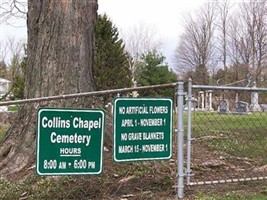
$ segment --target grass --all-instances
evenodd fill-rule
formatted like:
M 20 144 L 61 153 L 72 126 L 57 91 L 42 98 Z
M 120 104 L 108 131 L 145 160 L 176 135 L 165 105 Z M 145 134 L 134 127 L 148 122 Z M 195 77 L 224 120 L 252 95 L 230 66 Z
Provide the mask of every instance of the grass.
M 235 131 L 250 131 L 254 132 L 260 128 L 264 128 L 266 131 L 267 121 L 267 113 L 254 113 L 247 115 L 222 114 L 221 114 L 214 112 L 194 112 L 193 115 L 193 123 L 197 125 L 197 127 L 203 130 L 212 128 L 213 130 L 230 131 L 234 132 Z
M 3 179 L 0 179 L 0 199 L 23 199 L 23 197 L 27 197 L 26 199 L 32 200 L 35 199 L 47 199 L 52 198 L 59 199 L 63 197 L 64 191 L 64 186 L 69 180 L 70 182 L 69 177 L 64 177 L 59 180 L 54 180 L 51 178 L 47 178 L 37 177 L 36 175 L 32 175 L 24 180 L 25 181 L 17 182 L 11 182 L 7 180 Z M 69 189 L 68 193 L 72 192 Z M 66 195 L 66 190 L 65 193 Z
M 40 199 L 121 199 L 123 195 L 131 194 L 138 199 L 145 199 L 151 196 L 149 199 L 158 199 L 158 194 L 162 198 L 162 194 L 167 197 L 172 191 L 173 180 L 169 172 L 166 171 L 165 161 L 159 162 L 137 162 L 120 164 L 110 163 L 106 167 L 101 175 L 95 176 L 76 176 L 46 177 L 38 176 L 34 174 L 21 181 L 9 181 L 5 179 L 0 179 L 0 199 L 25 199 L 29 200 Z M 155 174 L 158 169 L 162 173 Z
M 212 194 L 208 195 L 201 193 L 197 194 L 195 198 L 197 200 L 234 200 L 232 199 L 241 200 L 266 200 L 266 194 L 248 194 L 234 193 L 230 192 L 223 195 L 217 194 Z
M 210 149 L 215 151 L 224 152 L 232 156 L 243 157 L 247 157 L 253 159 L 260 160 L 261 165 L 267 164 L 267 159 L 266 155 L 267 149 L 267 139 L 266 135 L 267 129 L 267 113 L 254 113 L 247 115 L 221 114 L 214 112 L 194 112 L 192 116 L 192 137 L 200 139 L 210 137 L 211 139 L 203 140 L 204 145 L 207 145 Z
M 128 190 L 127 185 L 129 185 L 130 189 L 127 194 L 131 194 L 135 190 L 140 190 L 139 195 L 137 199 L 159 199 L 163 199 L 163 196 L 158 196 L 157 192 L 172 190 L 170 182 L 167 177 L 157 182 L 155 181 L 138 187 L 138 185 L 131 185 L 130 182 L 138 184 L 142 179 L 137 180 L 133 179 L 123 184 L 118 183 L 108 176 L 74 177 L 67 176 L 61 177 L 43 177 L 32 175 L 22 181 L 14 183 L 6 180 L 7 179 L 0 179 L 0 199 L 25 199 L 30 200 L 39 199 L 113 199 L 112 194 L 116 194 L 117 189 Z M 267 190 L 266 186 L 258 192 L 254 192 L 248 193 L 243 191 L 227 192 L 225 194 L 212 192 L 207 193 L 199 192 L 192 196 L 190 196 L 197 200 L 230 200 L 234 199 L 243 200 L 262 200 L 266 199 Z M 164 199 L 172 199 L 177 194 L 168 192 Z M 120 199 L 115 197 L 120 197 L 120 193 L 118 190 L 118 196 L 114 195 L 114 200 L 115 199 Z M 163 185 L 163 181 L 167 181 L 167 186 Z M 104 198 L 102 197 L 103 193 L 107 193 Z M 114 191 L 110 191 L 112 187 Z M 143 176 L 146 176 L 144 171 Z M 136 194 L 132 197 L 137 197 Z
M 175 196 L 173 186 L 176 180 L 175 165 L 171 165 L 168 161 L 117 163 L 112 163 L 111 152 L 109 152 L 109 157 L 105 153 L 105 157 L 110 160 L 105 162 L 104 167 L 104 171 L 101 175 L 97 176 L 77 177 L 73 176 L 57 177 L 41 177 L 34 174 L 23 180 L 11 182 L 4 179 L 0 179 L 0 199 L 81 199 L 85 197 L 93 199 L 102 199 L 103 196 L 111 198 L 112 196 L 122 198 L 122 194 L 130 194 L 139 195 L 140 199 L 157 199 L 163 196 L 167 199 L 171 196 Z M 219 114 L 215 112 L 194 112 L 192 115 L 192 137 L 199 139 L 202 144 L 217 152 L 225 152 L 233 156 L 256 158 L 262 162 L 267 164 L 267 159 L 266 155 L 267 149 L 267 141 L 266 137 L 267 129 L 267 113 L 253 113 L 249 115 L 245 115 Z M 266 185 L 265 188 L 261 188 L 257 191 L 247 192 L 242 191 L 228 192 L 224 194 L 212 192 L 208 194 L 199 192 L 194 195 L 194 199 L 205 200 L 225 200 L 236 199 L 261 200 L 266 199 L 267 191 Z M 1 127 L 0 140 L 4 137 L 7 128 Z M 215 139 L 205 139 L 201 140 L 202 137 L 215 136 Z M 187 123 L 186 114 L 185 112 L 185 124 Z M 124 179 L 128 181 L 123 182 L 119 182 Z M 253 189 L 253 183 L 247 183 L 252 185 Z M 130 176 L 131 179 L 127 180 Z
M 19 105 L 11 105 L 9 106 L 8 107 L 8 111 L 17 111 L 21 108 L 20 107 Z

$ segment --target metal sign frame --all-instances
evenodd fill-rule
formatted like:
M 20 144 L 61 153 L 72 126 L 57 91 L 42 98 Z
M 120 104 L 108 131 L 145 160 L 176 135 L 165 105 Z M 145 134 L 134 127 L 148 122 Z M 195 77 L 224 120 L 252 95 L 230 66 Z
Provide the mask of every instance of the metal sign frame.
M 170 159 L 172 155 L 173 120 L 173 101 L 169 98 L 127 98 L 123 97 L 114 99 L 113 116 L 113 158 L 115 162 L 134 161 L 157 160 Z
M 42 108 L 38 109 L 37 122 L 36 157 L 36 173 L 39 175 L 75 175 L 98 174 L 102 173 L 103 163 L 103 151 L 105 120 L 105 115 L 103 110 L 99 109 L 90 109 L 46 108 Z

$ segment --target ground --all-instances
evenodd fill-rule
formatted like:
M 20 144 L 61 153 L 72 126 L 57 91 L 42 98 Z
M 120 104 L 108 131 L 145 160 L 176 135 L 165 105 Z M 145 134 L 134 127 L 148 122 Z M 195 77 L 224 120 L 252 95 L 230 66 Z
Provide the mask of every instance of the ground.
M 13 184 L 0 185 L 1 193 L 0 198 L 7 199 L 69 199 L 112 199 L 116 200 L 161 199 L 177 199 L 177 186 L 176 188 L 177 177 L 176 153 L 173 153 L 172 159 L 160 161 L 138 162 L 115 163 L 112 159 L 112 150 L 108 149 L 104 154 L 103 172 L 99 175 L 87 176 L 62 176 L 64 177 L 51 176 L 43 177 L 35 175 L 34 163 L 27 169 L 21 173 L 14 175 L 8 178 Z M 184 199 L 202 199 L 202 195 L 209 195 L 218 194 L 223 196 L 229 193 L 238 194 L 266 194 L 267 191 L 265 186 L 266 181 L 235 183 L 198 186 L 185 186 L 185 195 Z M 216 171 L 216 176 L 225 175 L 225 171 L 230 170 L 225 166 L 232 165 L 236 165 L 240 162 L 230 160 L 226 160 L 222 163 L 212 163 L 208 164 L 205 159 L 208 157 L 217 157 L 206 148 L 194 145 L 196 151 L 196 147 L 199 153 L 198 159 L 192 170 L 198 172 L 198 179 L 205 178 L 207 180 L 214 177 Z M 239 167 L 230 169 L 233 171 Z M 200 164 L 206 163 L 205 166 Z M 176 151 L 176 146 L 173 150 Z
M 80 199 L 102 199 L 127 200 L 151 199 L 155 200 L 168 199 L 177 199 L 177 145 L 176 137 L 174 137 L 173 146 L 173 154 L 171 160 L 129 162 L 117 163 L 112 160 L 112 145 L 107 146 L 104 155 L 103 171 L 100 175 L 82 176 L 38 176 L 35 172 L 35 163 L 31 163 L 21 172 L 0 180 L 0 199 Z M 253 173 L 265 177 L 267 170 L 267 166 L 263 166 L 259 167 L 258 160 L 254 160 L 244 157 L 231 156 L 222 152 L 212 150 L 207 144 L 207 139 L 224 140 L 225 136 L 221 134 L 218 136 L 205 136 L 192 140 L 192 164 L 191 162 L 192 173 L 191 182 L 219 180 L 234 180 L 236 176 L 242 178 L 242 174 L 247 174 L 254 178 Z M 264 196 L 258 199 L 264 199 L 267 194 L 266 180 L 256 181 L 221 184 L 209 184 L 193 186 L 188 186 L 185 184 L 184 193 L 185 191 L 184 199 L 218 199 L 218 195 L 224 199 L 254 199 L 253 196 Z M 108 144 L 112 143 L 109 140 Z

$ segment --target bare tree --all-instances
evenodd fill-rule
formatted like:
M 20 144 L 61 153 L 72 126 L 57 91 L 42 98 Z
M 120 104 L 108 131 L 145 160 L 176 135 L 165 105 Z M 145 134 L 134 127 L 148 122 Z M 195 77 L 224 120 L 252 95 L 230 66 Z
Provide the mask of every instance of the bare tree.
M 8 53 L 8 45 L 7 41 L 3 40 L 0 40 L 0 61 L 4 61 L 5 60 Z
M 181 37 L 180 41 L 176 50 L 176 54 L 175 58 L 177 62 L 176 71 L 181 72 L 185 72 L 199 70 L 200 75 L 207 76 L 207 72 L 209 67 L 215 67 L 208 64 L 212 62 L 213 56 L 215 56 L 215 50 L 213 40 L 214 32 L 215 28 L 214 24 L 216 15 L 215 14 L 215 3 L 206 3 L 205 6 L 200 9 L 194 17 L 191 13 L 186 19 L 185 24 L 185 30 Z M 203 76 L 199 79 L 205 80 Z
M 16 26 L 14 19 L 22 18 L 24 22 L 25 20 L 26 22 L 27 6 L 27 0 L 1 0 L 0 3 L 0 25 L 4 25 L 3 24 L 12 26 Z M 0 60 L 2 60 L 8 63 L 9 63 L 9 59 L 8 61 L 7 58 L 13 59 L 13 57 L 17 57 L 20 61 L 23 56 L 24 56 L 22 52 L 23 52 L 25 43 L 24 39 L 16 39 L 15 36 L 9 36 L 6 38 L 1 38 L 0 45 Z
M 162 44 L 160 39 L 158 38 L 157 37 L 157 32 L 155 27 L 142 23 L 138 24 L 140 25 L 136 25 L 121 33 L 123 39 L 125 43 L 125 46 L 130 55 L 131 60 L 129 60 L 129 66 L 132 73 L 132 81 L 136 80 L 135 75 L 136 77 L 136 66 L 137 62 L 143 54 L 157 49 L 158 50 L 160 49 Z
M 75 93 L 91 91 L 94 89 L 92 75 L 93 48 L 94 44 L 94 30 L 97 14 L 97 0 L 60 0 L 54 1 L 32 0 L 28 0 L 28 35 L 26 79 L 25 86 L 25 98 L 30 98 L 50 96 L 71 93 Z M 19 112 L 18 116 L 7 133 L 0 147 L 0 175 L 7 175 L 22 170 L 30 163 L 34 162 L 36 109 L 40 105 L 24 105 Z M 83 98 L 78 101 L 73 100 L 58 102 L 57 105 L 50 103 L 50 106 L 67 107 L 78 106 L 88 106 L 92 104 Z
M 217 24 L 216 24 L 218 28 L 219 34 L 218 40 L 219 46 L 218 48 L 220 53 L 222 56 L 223 67 L 226 72 L 227 66 L 227 49 L 228 37 L 229 35 L 228 33 L 230 18 L 231 20 L 230 15 L 231 8 L 230 1 L 228 0 L 224 0 L 226 1 L 218 2 L 218 15 Z
M 2 55 L 2 62 L 0 58 L 0 76 L 1 78 L 5 78 L 11 81 L 11 85 L 5 95 L 2 96 L 0 100 L 4 99 L 13 91 L 14 87 L 14 80 L 19 76 L 22 74 L 21 67 L 21 63 L 24 57 L 24 51 L 25 41 L 21 39 L 17 39 L 13 36 L 8 36 L 6 40 L 2 40 L 0 44 L 1 45 L 2 43 L 2 46 L 0 46 L 0 50 Z M 10 57 L 10 60 L 6 59 Z
M 259 81 L 266 66 L 267 50 L 267 31 L 266 16 L 267 18 L 266 9 L 266 0 L 261 1 L 247 1 L 239 4 L 236 11 L 237 11 L 231 20 L 229 32 L 229 46 L 228 50 L 230 58 L 230 64 L 235 67 L 243 66 L 243 70 L 244 70 L 248 73 L 252 74 L 255 80 Z M 241 69 L 237 68 L 237 73 Z
M 14 18 L 25 18 L 26 20 L 27 8 L 27 1 L 25 0 L 1 0 L 0 5 L 0 17 L 1 21 L 8 23 L 9 23 L 9 20 L 11 20 Z
M 7 43 L 8 53 L 11 60 L 12 60 L 13 57 L 17 57 L 19 61 L 21 61 L 25 55 L 26 44 L 26 40 L 25 39 L 17 38 L 14 36 L 8 36 L 6 39 Z
M 13 36 L 9 36 L 4 40 L 0 40 L 0 60 L 4 60 L 7 61 L 7 57 L 17 56 L 21 59 L 24 55 L 24 50 L 26 43 L 27 42 L 23 39 L 18 39 Z
M 244 25 L 244 30 L 245 30 L 242 43 L 247 44 L 247 61 L 253 75 L 256 81 L 259 81 L 264 67 L 266 65 L 267 49 L 267 16 L 266 12 L 267 8 L 267 0 L 256 1 L 252 1 L 247 2 L 243 2 L 240 6 L 241 14 L 240 13 L 241 19 Z

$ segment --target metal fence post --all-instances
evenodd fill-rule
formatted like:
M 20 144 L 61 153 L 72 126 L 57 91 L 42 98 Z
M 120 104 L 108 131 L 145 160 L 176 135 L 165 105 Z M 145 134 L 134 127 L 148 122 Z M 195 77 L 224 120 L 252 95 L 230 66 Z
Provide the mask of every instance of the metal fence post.
M 187 181 L 187 185 L 191 184 L 190 183 L 191 169 L 191 136 L 192 118 L 192 85 L 192 80 L 193 79 L 189 78 L 188 83 L 188 93 L 187 97 L 188 103 L 188 125 L 187 142 L 187 167 L 186 171 Z
M 177 118 L 178 116 L 177 123 L 177 139 L 178 137 L 177 151 L 178 171 L 177 196 L 179 198 L 183 198 L 184 194 L 184 176 L 183 165 L 184 157 L 183 153 L 184 137 L 183 115 L 183 109 L 184 87 L 183 83 L 184 84 L 182 80 L 178 80 L 178 90 L 177 92 L 178 96 L 177 100 L 178 112 Z

